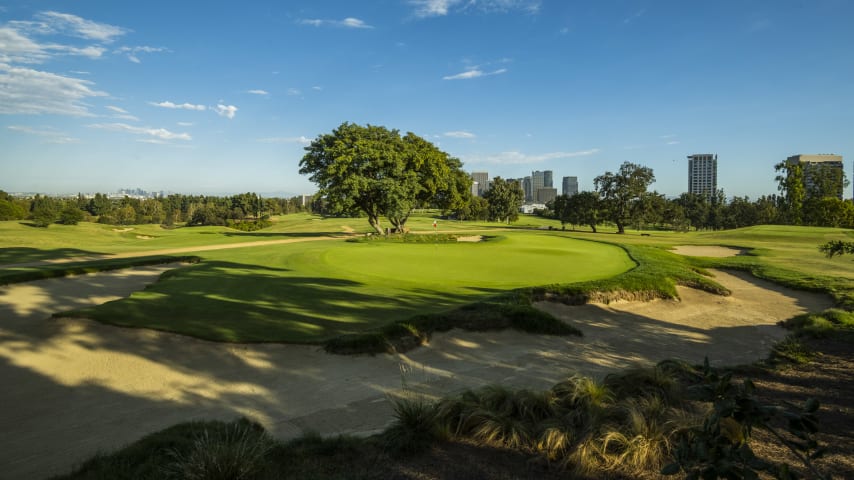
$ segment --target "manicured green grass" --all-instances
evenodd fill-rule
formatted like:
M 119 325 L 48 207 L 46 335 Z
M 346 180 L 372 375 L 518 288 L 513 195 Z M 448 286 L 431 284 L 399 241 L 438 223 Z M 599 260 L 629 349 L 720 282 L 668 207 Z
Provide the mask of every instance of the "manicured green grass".
M 533 233 L 515 232 L 489 242 L 445 244 L 353 243 L 342 241 L 280 245 L 206 252 L 200 254 L 203 262 L 168 273 L 156 284 L 125 299 L 71 313 L 122 326 L 155 328 L 218 341 L 317 343 L 340 335 L 364 332 L 419 315 L 435 314 L 522 287 L 559 282 L 574 282 L 611 277 L 635 266 L 623 250 L 615 246 Z

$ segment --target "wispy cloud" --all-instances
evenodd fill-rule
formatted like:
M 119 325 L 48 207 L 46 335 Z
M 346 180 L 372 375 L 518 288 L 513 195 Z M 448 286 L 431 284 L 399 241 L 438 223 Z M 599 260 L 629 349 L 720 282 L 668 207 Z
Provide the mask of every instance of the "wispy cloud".
M 646 9 L 641 9 L 639 10 L 633 14 L 623 19 L 623 23 L 625 24 L 629 24 L 642 17 L 646 13 Z
M 589 156 L 600 152 L 598 148 L 573 152 L 553 152 L 533 155 L 524 153 L 517 151 L 508 151 L 492 155 L 480 156 L 468 156 L 463 159 L 467 162 L 478 164 L 531 164 L 540 163 L 551 160 L 566 159 Z
M 261 89 L 251 89 L 253 90 L 249 90 L 246 92 L 252 94 L 256 95 L 265 96 L 269 95 L 269 92 Z
M 20 25 L 27 26 L 38 33 L 47 34 L 63 34 L 89 40 L 93 40 L 104 43 L 109 43 L 130 31 L 126 28 L 88 20 L 75 15 L 51 11 L 35 14 L 36 22 L 16 22 Z
M 15 132 L 38 136 L 44 138 L 46 143 L 62 144 L 75 143 L 79 141 L 78 139 L 74 138 L 63 132 L 58 131 L 50 127 L 41 128 L 37 128 L 26 126 L 21 126 L 14 125 L 6 127 L 10 130 Z
M 356 29 L 373 29 L 374 27 L 357 18 L 351 17 L 347 17 L 342 20 L 320 19 L 303 19 L 298 22 L 299 24 L 317 27 L 326 26 Z
M 114 51 L 114 53 L 121 54 L 125 54 L 130 61 L 134 63 L 142 63 L 137 54 L 144 53 L 149 53 L 168 52 L 168 49 L 161 47 L 139 46 L 122 46 Z
M 323 89 L 323 87 L 319 86 L 312 86 L 311 89 L 315 91 L 322 91 Z
M 218 115 L 225 117 L 229 119 L 234 119 L 238 107 L 232 105 L 228 105 L 218 104 L 214 109 Z
M 149 104 L 155 106 L 163 108 L 174 109 L 180 109 L 196 111 L 204 111 L 208 108 L 204 105 L 194 104 L 187 103 L 177 104 L 170 101 L 163 101 L 161 102 L 149 102 Z
M 287 95 L 292 96 L 297 96 L 301 94 L 302 93 L 301 90 L 300 90 L 296 88 L 288 88 L 287 93 Z
M 52 114 L 76 116 L 91 116 L 85 103 L 87 98 L 107 96 L 107 93 L 93 89 L 94 83 L 89 81 L 24 67 L 17 67 L 0 63 L 0 96 L 0 114 Z
M 506 13 L 513 11 L 519 11 L 530 14 L 535 14 L 539 12 L 541 5 L 541 0 L 409 0 L 409 4 L 414 7 L 414 15 L 419 18 L 424 18 L 447 15 L 452 13 L 459 12 Z
M 666 145 L 676 145 L 680 144 L 680 141 L 674 140 L 666 142 Z
M 472 68 L 460 73 L 443 77 L 443 80 L 464 80 L 477 78 L 486 76 L 490 76 L 502 74 L 507 72 L 508 70 L 505 68 L 498 69 L 490 72 L 485 72 L 478 68 Z
M 178 140 L 189 141 L 193 138 L 187 133 L 175 133 L 163 128 L 138 127 L 121 123 L 102 123 L 100 124 L 91 124 L 86 126 L 90 128 L 119 132 L 122 132 L 149 137 L 154 140 L 165 141 Z
M 312 140 L 304 136 L 300 136 L 296 137 L 274 137 L 260 138 L 255 141 L 265 143 L 290 144 L 294 143 L 303 144 L 310 144 Z
M 451 131 L 443 133 L 444 138 L 445 137 L 461 139 L 471 139 L 476 138 L 475 134 L 465 131 Z
M 177 122 L 177 125 L 185 127 L 193 126 L 195 124 L 192 122 Z
M 116 106 L 109 105 L 104 108 L 114 112 L 113 118 L 123 119 L 124 120 L 137 121 L 140 119 L 133 115 L 124 109 Z

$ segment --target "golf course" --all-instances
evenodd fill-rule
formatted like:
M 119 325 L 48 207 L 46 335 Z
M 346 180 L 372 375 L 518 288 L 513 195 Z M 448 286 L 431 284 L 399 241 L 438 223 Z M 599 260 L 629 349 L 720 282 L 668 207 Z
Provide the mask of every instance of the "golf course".
M 0 369 L 7 388 L 0 398 L 6 407 L 0 417 L 5 436 L 0 461 L 15 478 L 37 478 L 66 473 L 93 454 L 112 451 L 145 435 L 188 420 L 230 420 L 243 415 L 260 423 L 275 439 L 297 438 L 308 430 L 325 435 L 378 433 L 394 421 L 393 398 L 415 394 L 434 400 L 485 384 L 542 390 L 577 373 L 600 378 L 628 367 L 649 366 L 671 357 L 698 364 L 706 357 L 715 365 L 745 365 L 764 359 L 788 332 L 777 323 L 808 313 L 819 313 L 854 302 L 854 267 L 848 259 L 826 259 L 817 246 L 827 241 L 851 239 L 849 229 L 765 226 L 720 232 L 630 232 L 625 235 L 562 230 L 556 221 L 528 216 L 513 224 L 443 221 L 426 212 L 410 219 L 411 235 L 386 238 L 370 234 L 360 220 L 296 214 L 277 217 L 272 228 L 240 233 L 224 227 L 163 228 L 146 224 L 122 228 L 91 223 L 36 229 L 19 222 L 0 222 Z

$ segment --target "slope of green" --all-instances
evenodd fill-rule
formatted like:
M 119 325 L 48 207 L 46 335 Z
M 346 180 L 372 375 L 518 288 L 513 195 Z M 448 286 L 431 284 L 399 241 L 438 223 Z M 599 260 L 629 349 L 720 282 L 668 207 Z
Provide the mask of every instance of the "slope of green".
M 316 343 L 340 335 L 366 331 L 421 314 L 437 313 L 517 288 L 557 282 L 568 283 L 614 276 L 635 266 L 620 247 L 559 237 L 520 232 L 510 234 L 502 241 L 430 245 L 418 244 L 327 242 L 293 244 L 204 252 L 201 263 L 171 272 L 154 285 L 128 298 L 72 313 L 123 326 L 155 328 L 218 341 L 276 341 Z

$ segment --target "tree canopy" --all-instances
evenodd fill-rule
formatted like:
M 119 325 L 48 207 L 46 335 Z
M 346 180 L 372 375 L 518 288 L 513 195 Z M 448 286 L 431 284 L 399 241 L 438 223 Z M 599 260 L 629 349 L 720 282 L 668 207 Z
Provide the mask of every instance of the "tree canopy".
M 341 215 L 366 214 L 370 225 L 379 233 L 384 233 L 379 219 L 385 215 L 396 229 L 402 230 L 412 211 L 418 207 L 434 206 L 445 210 L 458 208 L 468 201 L 470 182 L 459 160 L 440 150 L 431 143 L 412 133 L 401 136 L 398 130 L 390 130 L 382 126 L 363 126 L 346 122 L 330 133 L 320 135 L 305 148 L 307 152 L 300 162 L 300 172 L 316 183 L 330 213 Z
M 646 192 L 649 185 L 655 181 L 655 177 L 651 168 L 624 161 L 617 173 L 607 172 L 595 178 L 594 182 L 610 219 L 616 224 L 620 234 L 625 233 L 625 225 L 631 218 L 631 208 L 633 203 L 639 200 Z
M 488 190 L 483 194 L 488 203 L 489 220 L 509 223 L 518 219 L 519 210 L 524 198 L 524 194 L 519 186 L 518 182 L 509 182 L 499 177 L 495 177 L 492 182 Z

